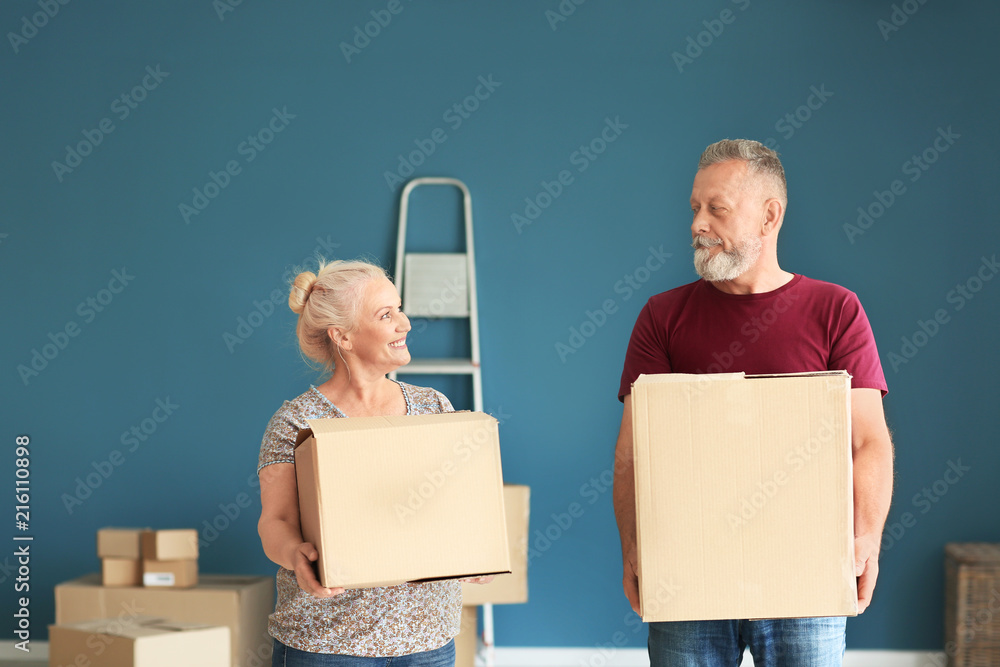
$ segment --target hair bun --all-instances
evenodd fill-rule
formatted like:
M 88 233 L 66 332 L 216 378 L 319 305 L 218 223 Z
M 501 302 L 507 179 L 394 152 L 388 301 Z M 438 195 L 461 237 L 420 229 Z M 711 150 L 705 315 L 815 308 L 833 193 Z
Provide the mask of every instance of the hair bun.
M 288 303 L 291 310 L 297 314 L 301 314 L 317 281 L 317 275 L 309 271 L 305 271 L 297 275 L 290 290 Z

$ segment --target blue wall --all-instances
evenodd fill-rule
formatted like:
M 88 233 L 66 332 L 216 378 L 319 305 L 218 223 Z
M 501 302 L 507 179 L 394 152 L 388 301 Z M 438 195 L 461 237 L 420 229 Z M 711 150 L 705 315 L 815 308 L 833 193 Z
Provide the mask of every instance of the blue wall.
M 705 145 L 725 136 L 770 139 L 783 155 L 792 196 L 779 252 L 784 268 L 846 285 L 859 294 L 872 320 L 890 387 L 886 407 L 897 444 L 897 486 L 875 605 L 849 626 L 849 647 L 919 649 L 941 647 L 942 547 L 947 541 L 1000 540 L 996 509 L 1000 449 L 995 447 L 1000 280 L 991 280 L 1000 243 L 994 199 L 998 163 L 995 2 L 762 2 L 746 0 L 683 3 L 404 1 L 389 15 L 386 1 L 284 3 L 200 1 L 69 3 L 48 19 L 37 1 L 17 0 L 0 6 L 3 148 L 0 280 L 5 318 L 2 380 L 5 489 L 12 487 L 14 436 L 31 436 L 31 611 L 37 638 L 53 618 L 52 585 L 97 568 L 93 532 L 105 525 L 200 526 L 203 572 L 273 573 L 255 535 L 260 503 L 254 473 L 261 433 L 275 408 L 319 379 L 299 360 L 283 282 L 286 272 L 314 256 L 372 256 L 392 268 L 399 180 L 385 177 L 417 150 L 415 174 L 463 178 L 474 194 L 486 408 L 501 417 L 507 480 L 532 485 L 533 497 L 533 532 L 530 604 L 496 609 L 500 645 L 579 646 L 646 641 L 620 590 L 620 557 L 607 480 L 621 409 L 615 393 L 633 319 L 649 295 L 692 280 L 687 201 L 697 157 Z M 445 248 L 454 245 L 455 199 L 446 193 L 416 193 L 414 245 Z M 415 354 L 445 347 L 455 331 L 421 323 L 411 340 Z M 13 541 L 0 552 L 3 609 L 14 605 Z M 582 343 L 570 334 L 608 299 L 613 312 Z M 353 53 L 344 47 L 375 18 L 390 21 Z M 556 518 L 577 502 L 585 512 L 563 530 Z M 551 202 L 541 195 L 564 169 L 567 184 Z M 469 395 L 464 385 L 433 380 L 462 403 Z M 672 255 L 651 273 L 642 268 L 653 251 Z M 530 225 L 511 221 L 540 196 Z

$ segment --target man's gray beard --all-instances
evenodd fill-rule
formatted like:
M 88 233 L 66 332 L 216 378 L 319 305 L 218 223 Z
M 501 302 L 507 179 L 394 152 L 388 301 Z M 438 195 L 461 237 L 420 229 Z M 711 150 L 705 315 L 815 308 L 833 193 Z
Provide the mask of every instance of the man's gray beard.
M 760 255 L 762 248 L 762 242 L 760 238 L 755 236 L 748 236 L 736 243 L 731 251 L 721 251 L 713 259 L 710 255 L 711 247 L 698 246 L 694 253 L 694 264 L 697 274 L 707 281 L 714 282 L 734 280 L 750 269 L 756 262 Z

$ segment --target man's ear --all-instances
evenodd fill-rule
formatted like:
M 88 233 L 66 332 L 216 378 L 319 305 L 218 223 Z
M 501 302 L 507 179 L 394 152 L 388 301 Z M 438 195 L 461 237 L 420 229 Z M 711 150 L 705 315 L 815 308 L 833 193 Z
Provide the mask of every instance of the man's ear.
M 761 226 L 761 231 L 763 235 L 772 235 L 778 233 L 783 221 L 784 207 L 779 199 L 771 198 L 765 202 L 764 214 Z

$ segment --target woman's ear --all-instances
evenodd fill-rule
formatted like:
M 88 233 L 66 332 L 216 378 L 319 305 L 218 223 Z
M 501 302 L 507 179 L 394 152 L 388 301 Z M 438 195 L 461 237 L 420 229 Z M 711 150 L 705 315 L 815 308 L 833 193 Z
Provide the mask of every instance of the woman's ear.
M 353 344 L 351 337 L 339 327 L 331 326 L 327 330 L 327 335 L 334 344 L 344 350 L 351 351 Z

